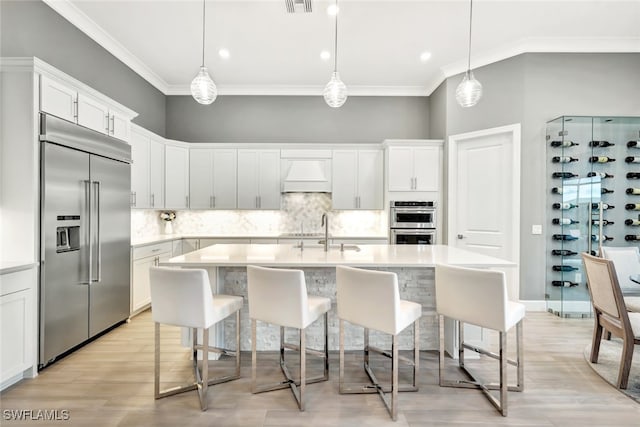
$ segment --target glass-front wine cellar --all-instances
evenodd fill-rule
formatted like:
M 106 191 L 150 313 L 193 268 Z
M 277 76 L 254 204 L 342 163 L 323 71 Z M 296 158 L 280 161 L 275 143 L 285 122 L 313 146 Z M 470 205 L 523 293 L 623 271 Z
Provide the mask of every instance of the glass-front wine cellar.
M 640 117 L 615 117 L 561 116 L 547 123 L 546 132 L 547 186 L 547 250 L 546 297 L 548 310 L 562 317 L 591 316 L 591 305 L 580 253 L 584 251 L 598 256 L 600 246 L 636 246 L 640 244 Z

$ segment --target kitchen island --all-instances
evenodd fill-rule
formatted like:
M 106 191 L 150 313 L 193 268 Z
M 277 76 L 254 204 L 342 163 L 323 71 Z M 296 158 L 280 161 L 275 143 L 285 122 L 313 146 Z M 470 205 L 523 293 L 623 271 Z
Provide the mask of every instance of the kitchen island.
M 241 312 L 242 325 L 241 338 L 241 350 L 250 350 L 250 324 L 248 316 L 246 277 L 246 265 L 287 268 L 296 268 L 304 270 L 309 294 L 330 297 L 334 306 L 329 314 L 329 349 L 338 349 L 338 321 L 335 311 L 336 286 L 335 281 L 335 266 L 342 265 L 396 272 L 398 276 L 401 298 L 422 303 L 423 315 L 420 323 L 421 331 L 421 350 L 434 350 L 438 348 L 438 327 L 435 309 L 435 292 L 434 271 L 436 263 L 468 267 L 487 268 L 503 268 L 516 266 L 512 262 L 444 245 L 345 245 L 342 251 L 340 245 L 331 246 L 326 253 L 322 246 L 300 248 L 292 244 L 218 244 L 159 263 L 164 266 L 190 268 L 204 268 L 208 270 L 213 292 L 245 296 L 245 306 Z M 277 350 L 277 341 L 279 334 L 275 326 L 259 324 L 261 341 L 257 343 L 259 350 Z M 232 321 L 220 323 L 211 339 L 219 345 L 232 345 L 234 334 Z M 347 348 L 362 348 L 362 328 L 351 327 L 345 331 Z M 320 347 L 322 323 L 311 325 L 307 339 L 308 347 Z M 400 340 L 400 348 L 409 348 L 412 340 L 411 331 L 405 331 Z M 372 334 L 372 345 L 387 346 L 390 339 L 384 336 Z M 296 334 L 287 332 L 288 339 L 294 340 Z

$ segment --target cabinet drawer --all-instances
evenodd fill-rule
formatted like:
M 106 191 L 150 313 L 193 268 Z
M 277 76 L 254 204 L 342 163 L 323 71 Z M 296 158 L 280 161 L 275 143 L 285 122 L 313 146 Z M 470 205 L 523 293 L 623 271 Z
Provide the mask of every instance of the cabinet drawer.
M 150 245 L 134 248 L 132 256 L 134 260 L 157 255 L 167 252 L 170 254 L 172 253 L 173 245 L 172 241 L 171 241 Z

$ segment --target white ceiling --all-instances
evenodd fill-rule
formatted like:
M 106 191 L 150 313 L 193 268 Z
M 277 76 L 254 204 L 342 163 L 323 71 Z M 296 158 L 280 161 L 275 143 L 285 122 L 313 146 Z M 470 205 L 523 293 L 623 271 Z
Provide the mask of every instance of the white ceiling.
M 447 77 L 466 70 L 469 0 L 340 0 L 339 4 L 338 69 L 351 95 L 428 95 Z M 320 94 L 333 69 L 334 18 L 327 14 L 327 8 L 334 0 L 313 0 L 313 13 L 286 14 L 285 0 L 207 0 L 206 41 L 206 64 L 221 94 L 260 94 L 313 95 Z M 640 52 L 640 0 L 562 1 L 526 0 L 474 0 L 472 69 L 525 52 Z M 188 87 L 201 62 L 202 38 L 202 0 L 43 0 L 51 7 L 99 43 L 165 94 L 189 94 Z M 431 59 L 424 63 L 418 58 L 424 50 L 432 53 Z M 229 49 L 230 57 L 223 60 L 218 54 L 220 48 Z M 324 61 L 319 57 L 322 49 L 331 52 L 331 59 Z

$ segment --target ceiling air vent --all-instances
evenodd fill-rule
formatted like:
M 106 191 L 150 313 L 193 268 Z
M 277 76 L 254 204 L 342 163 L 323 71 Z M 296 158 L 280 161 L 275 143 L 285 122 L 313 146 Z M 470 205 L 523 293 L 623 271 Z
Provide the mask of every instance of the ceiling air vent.
M 312 12 L 312 7 L 311 0 L 285 0 L 286 8 L 288 13 L 292 13 L 303 12 L 308 13 Z

